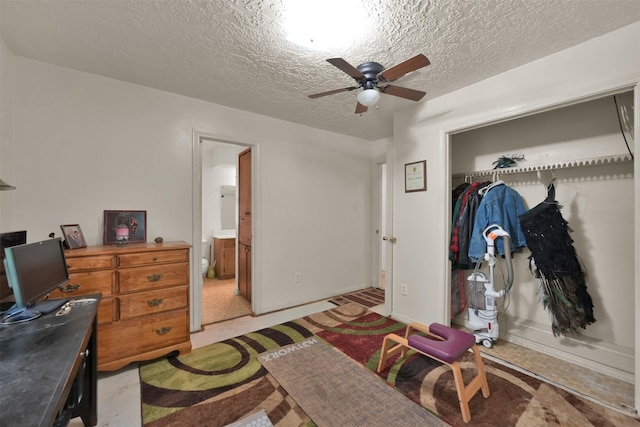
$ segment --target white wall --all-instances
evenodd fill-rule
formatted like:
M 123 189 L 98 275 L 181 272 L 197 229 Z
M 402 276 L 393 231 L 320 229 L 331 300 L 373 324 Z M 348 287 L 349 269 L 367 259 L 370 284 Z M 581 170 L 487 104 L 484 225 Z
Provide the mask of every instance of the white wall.
M 12 182 L 19 190 L 0 193 L 4 205 L 0 230 L 27 229 L 29 241 L 44 239 L 52 230 L 59 234 L 59 224 L 79 223 L 89 245 L 102 243 L 102 216 L 105 209 L 147 210 L 147 240 L 162 236 L 166 240 L 192 241 L 192 129 L 233 140 L 256 141 L 260 152 L 259 226 L 262 230 L 260 244 L 253 250 L 261 253 L 261 262 L 253 272 L 263 287 L 254 309 L 261 313 L 336 295 L 371 283 L 370 236 L 370 142 L 236 110 L 201 101 L 18 57 L 3 51 L 3 62 L 8 57 L 15 62 L 14 101 L 11 105 L 2 104 L 3 114 L 13 114 L 14 138 L 3 138 L 1 148 L 2 163 L 13 166 Z M 294 283 L 294 271 L 301 271 L 302 283 Z
M 13 111 L 11 107 L 13 102 L 14 70 L 14 57 L 11 53 L 6 44 L 0 38 L 0 140 L 2 143 L 0 146 L 0 178 L 9 184 L 14 185 L 13 180 L 14 169 L 13 164 L 10 160 L 12 152 L 13 140 Z M 9 204 L 12 199 L 12 195 L 16 191 L 2 191 L 0 199 L 0 218 L 11 218 L 12 214 Z
M 394 120 L 395 165 L 394 174 L 394 230 L 397 240 L 394 251 L 394 284 L 406 283 L 409 287 L 409 297 L 400 295 L 398 286 L 394 286 L 393 313 L 397 318 L 407 321 L 415 320 L 424 323 L 449 321 L 448 272 L 450 266 L 447 259 L 450 206 L 450 165 L 448 133 L 453 133 L 548 108 L 589 95 L 596 95 L 609 90 L 635 84 L 640 76 L 640 58 L 637 54 L 640 37 L 640 22 L 558 53 L 405 110 L 399 113 Z M 416 193 L 403 193 L 403 164 L 427 159 L 428 191 Z M 637 200 L 639 188 L 636 174 L 634 190 Z M 631 313 L 627 321 L 634 322 L 635 318 Z

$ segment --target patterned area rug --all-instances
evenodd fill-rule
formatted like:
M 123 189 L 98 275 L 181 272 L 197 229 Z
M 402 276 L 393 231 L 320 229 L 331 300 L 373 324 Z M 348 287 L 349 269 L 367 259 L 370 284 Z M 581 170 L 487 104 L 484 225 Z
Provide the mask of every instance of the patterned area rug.
M 329 302 L 339 305 L 343 305 L 352 302 L 356 303 L 369 308 L 377 305 L 384 304 L 385 300 L 385 290 L 383 289 L 371 287 L 363 290 L 332 298 Z
M 447 427 L 446 423 L 433 414 L 406 398 L 399 392 L 388 386 L 375 375 L 336 349 L 328 345 L 315 336 L 303 341 L 263 353 L 259 357 L 260 362 L 294 399 L 318 426 L 363 427 L 415 426 L 432 427 Z
M 279 383 L 262 366 L 256 357 L 261 353 L 298 342 L 314 336 L 321 338 L 369 370 L 375 371 L 383 336 L 390 332 L 402 333 L 406 325 L 371 312 L 357 304 L 346 304 L 330 310 L 200 348 L 183 357 L 173 357 L 140 366 L 142 413 L 143 425 L 148 427 L 197 425 L 224 426 L 264 409 L 274 426 L 314 426 L 310 418 Z M 470 401 L 471 425 L 494 426 L 638 426 L 638 420 L 577 396 L 525 374 L 485 359 L 491 396 L 486 400 L 479 394 Z M 450 369 L 428 358 L 409 353 L 405 359 L 392 359 L 380 376 L 408 398 L 428 409 L 453 426 L 464 426 Z M 463 362 L 463 375 L 472 375 L 470 362 Z

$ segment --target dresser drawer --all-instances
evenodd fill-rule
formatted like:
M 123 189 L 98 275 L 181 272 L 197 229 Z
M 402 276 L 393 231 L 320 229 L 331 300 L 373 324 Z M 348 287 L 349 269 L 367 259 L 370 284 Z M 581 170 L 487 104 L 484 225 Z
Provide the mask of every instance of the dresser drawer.
M 111 297 L 106 298 L 102 298 L 99 305 L 97 315 L 97 321 L 99 325 L 110 323 L 114 321 L 115 306 L 115 299 Z
M 100 351 L 98 353 L 98 364 L 132 356 L 153 350 L 189 341 L 189 321 L 187 308 L 157 315 L 125 320 L 99 327 L 98 339 Z
M 118 255 L 118 262 L 120 267 L 130 267 L 177 262 L 187 262 L 188 260 L 189 253 L 188 249 L 180 249 L 182 250 L 158 251 Z
M 154 266 L 134 268 L 122 269 L 118 270 L 119 293 L 142 291 L 178 285 L 188 284 L 188 263 L 182 263 L 180 264 L 167 264 Z
M 188 306 L 188 285 L 177 287 L 124 295 L 119 298 L 119 317 L 121 320 L 178 309 L 185 308 Z
M 63 286 L 64 291 L 57 289 L 51 292 L 51 298 L 72 298 L 88 294 L 97 293 L 101 293 L 103 297 L 109 296 L 113 294 L 113 287 L 115 272 L 110 270 L 100 271 L 70 274 L 70 282 Z
M 66 260 L 68 269 L 70 273 L 81 271 L 103 269 L 110 269 L 115 268 L 115 257 L 111 255 L 103 255 L 99 256 L 81 257 L 74 258 L 68 256 Z

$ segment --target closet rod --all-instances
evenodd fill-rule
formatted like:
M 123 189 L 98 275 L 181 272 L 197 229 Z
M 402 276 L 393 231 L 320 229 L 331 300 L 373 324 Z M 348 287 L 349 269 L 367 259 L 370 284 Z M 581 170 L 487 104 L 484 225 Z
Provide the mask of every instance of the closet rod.
M 457 178 L 489 176 L 504 174 L 522 173 L 533 172 L 540 170 L 552 170 L 565 168 L 586 167 L 631 162 L 633 160 L 629 154 L 615 155 L 568 161 L 564 161 L 555 163 L 530 166 L 523 166 L 507 168 L 502 168 L 469 172 L 452 173 L 452 178 Z

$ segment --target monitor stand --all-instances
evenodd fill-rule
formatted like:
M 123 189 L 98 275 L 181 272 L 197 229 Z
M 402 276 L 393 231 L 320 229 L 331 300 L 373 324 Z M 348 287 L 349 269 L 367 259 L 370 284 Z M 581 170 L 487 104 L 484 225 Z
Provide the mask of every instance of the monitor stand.
M 50 299 L 52 300 L 47 299 L 38 301 L 32 308 L 39 312 L 43 314 L 47 314 L 57 310 L 69 300 L 65 298 L 59 299 Z
M 63 297 L 62 299 L 42 300 L 31 306 L 23 309 L 20 309 L 14 305 L 10 309 L 3 313 L 4 315 L 0 321 L 1 324 L 9 324 L 29 321 L 39 317 L 43 314 L 47 314 L 57 310 L 69 300 Z
M 11 324 L 15 323 L 26 322 L 40 317 L 42 313 L 32 308 L 27 308 L 16 311 L 4 316 L 0 322 L 2 324 Z

